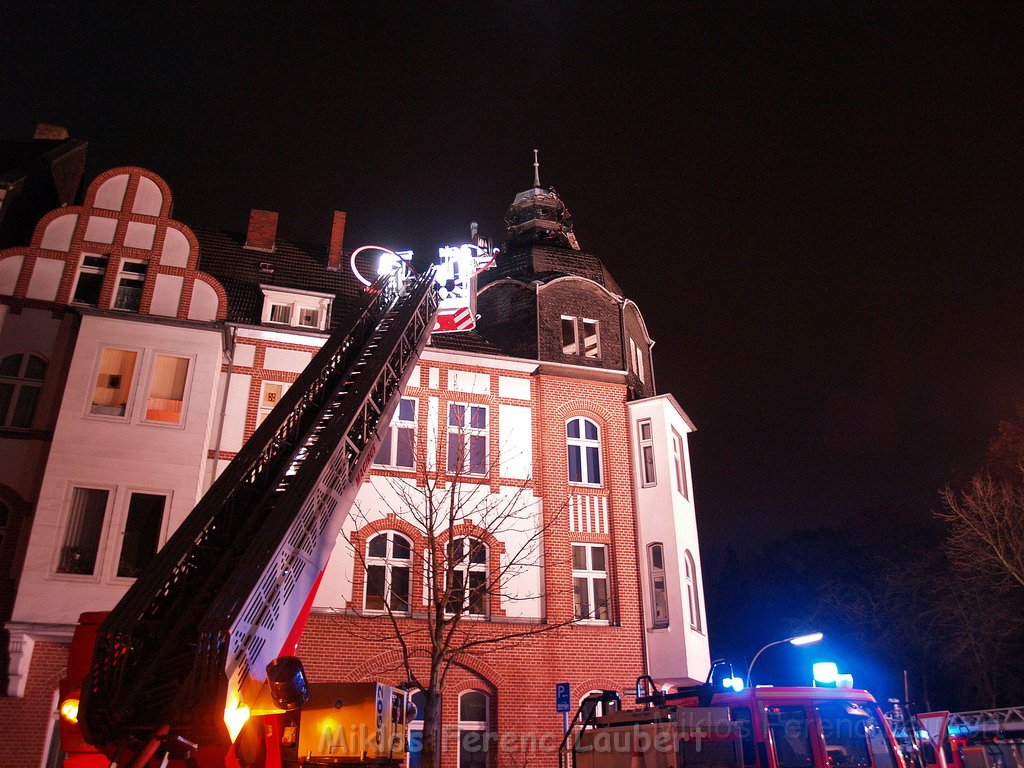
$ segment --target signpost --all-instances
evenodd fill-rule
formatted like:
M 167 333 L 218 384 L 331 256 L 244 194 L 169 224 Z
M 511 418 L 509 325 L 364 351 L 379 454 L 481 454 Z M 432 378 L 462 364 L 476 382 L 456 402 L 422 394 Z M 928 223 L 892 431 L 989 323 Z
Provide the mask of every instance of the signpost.
M 570 683 L 566 682 L 556 683 L 556 712 L 561 712 L 563 715 L 563 734 L 568 731 L 568 714 L 571 708 L 571 692 Z

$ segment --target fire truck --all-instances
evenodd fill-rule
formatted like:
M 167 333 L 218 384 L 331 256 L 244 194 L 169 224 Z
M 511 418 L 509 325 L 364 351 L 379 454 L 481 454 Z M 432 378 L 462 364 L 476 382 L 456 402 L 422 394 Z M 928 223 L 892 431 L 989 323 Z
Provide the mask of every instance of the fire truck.
M 406 383 L 434 326 L 439 300 L 433 275 L 385 275 L 366 290 L 359 305 L 332 335 L 110 614 L 84 614 L 73 638 L 67 674 L 61 686 L 61 736 L 66 768 L 177 766 L 189 768 L 356 764 L 386 766 L 405 760 L 406 694 L 381 684 L 309 683 L 294 653 L 329 556 Z
M 891 729 L 873 697 L 866 691 L 848 688 L 758 687 L 737 692 L 718 691 L 708 683 L 667 693 L 659 693 L 646 676 L 637 682 L 637 709 L 621 711 L 616 692 L 607 691 L 585 699 L 575 720 L 582 726 L 566 736 L 560 768 L 808 768 L 906 768 Z
M 906 751 L 913 752 L 916 742 L 919 759 L 914 760 L 926 768 L 1024 768 L 1024 707 L 1011 707 L 957 712 L 920 713 L 915 718 L 916 730 L 912 735 L 904 725 L 905 718 L 898 710 L 887 715 L 893 727 L 894 732 Z M 940 733 L 931 735 L 925 725 L 930 718 L 939 718 L 945 724 Z

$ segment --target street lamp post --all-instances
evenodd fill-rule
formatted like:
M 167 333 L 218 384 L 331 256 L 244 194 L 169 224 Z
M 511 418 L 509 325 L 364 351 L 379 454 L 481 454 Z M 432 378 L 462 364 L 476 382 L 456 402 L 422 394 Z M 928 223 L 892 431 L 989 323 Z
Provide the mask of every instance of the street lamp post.
M 761 648 L 756 654 L 748 667 L 746 676 L 747 682 L 747 686 L 751 688 L 751 672 L 755 664 L 762 653 L 771 647 L 787 643 L 797 646 L 807 645 L 821 641 L 824 636 L 821 632 L 811 633 L 787 638 L 769 643 Z

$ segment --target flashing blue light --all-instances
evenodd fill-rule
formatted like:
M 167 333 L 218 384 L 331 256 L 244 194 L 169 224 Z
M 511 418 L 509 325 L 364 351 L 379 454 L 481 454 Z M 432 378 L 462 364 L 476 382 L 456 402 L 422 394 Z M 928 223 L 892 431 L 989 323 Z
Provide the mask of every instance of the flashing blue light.
M 835 684 L 839 676 L 837 664 L 833 662 L 817 662 L 812 665 L 813 674 L 813 678 L 815 682 L 823 684 Z
M 722 684 L 724 688 L 732 690 L 736 692 L 742 692 L 745 687 L 744 682 L 742 678 L 733 676 L 734 677 L 727 677 L 722 680 Z

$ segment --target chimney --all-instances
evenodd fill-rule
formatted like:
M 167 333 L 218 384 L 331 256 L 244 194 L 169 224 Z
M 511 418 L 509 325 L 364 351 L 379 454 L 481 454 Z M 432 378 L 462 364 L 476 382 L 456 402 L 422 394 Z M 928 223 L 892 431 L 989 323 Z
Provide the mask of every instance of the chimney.
M 274 252 L 275 248 L 278 213 L 264 210 L 252 209 L 250 215 L 245 245 L 246 248 L 270 253 Z
M 341 268 L 342 258 L 342 249 L 346 220 L 346 213 L 342 211 L 335 211 L 333 217 L 327 268 L 332 271 L 337 271 Z
M 67 140 L 69 137 L 68 131 L 66 127 L 44 123 L 38 123 L 35 128 L 34 134 L 33 138 L 37 140 Z

